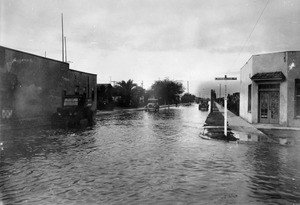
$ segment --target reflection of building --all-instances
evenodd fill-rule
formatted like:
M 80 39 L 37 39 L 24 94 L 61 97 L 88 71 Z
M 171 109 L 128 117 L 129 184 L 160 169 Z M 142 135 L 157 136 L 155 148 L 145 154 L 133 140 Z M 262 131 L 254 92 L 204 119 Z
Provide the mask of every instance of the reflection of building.
M 241 69 L 240 74 L 240 83 L 241 87 L 240 94 L 240 116 L 252 123 L 258 123 L 277 124 L 285 126 L 295 126 L 300 127 L 300 51 L 289 51 L 287 52 L 282 52 L 258 55 L 253 55 Z
M 10 118 L 18 119 L 41 118 L 49 120 L 52 114 L 56 111 L 57 107 L 61 107 L 64 96 L 67 95 L 81 94 L 93 100 L 92 108 L 96 110 L 96 75 L 69 69 L 69 64 L 64 62 L 58 61 L 11 49 L 0 46 L 0 85 L 1 97 L 0 101 L 1 115 L 1 121 L 7 120 Z

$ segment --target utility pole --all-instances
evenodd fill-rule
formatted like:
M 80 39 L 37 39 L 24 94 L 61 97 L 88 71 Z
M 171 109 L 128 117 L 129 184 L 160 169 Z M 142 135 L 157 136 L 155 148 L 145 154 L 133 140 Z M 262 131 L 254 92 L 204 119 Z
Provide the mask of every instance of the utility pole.
M 63 22 L 63 13 L 61 13 L 61 19 L 62 33 L 62 60 L 64 63 L 64 37 Z
M 221 84 L 219 84 L 219 99 L 221 99 Z
M 66 41 L 66 36 L 64 37 L 65 51 L 65 62 L 67 62 L 67 43 L 66 45 L 67 39 Z
M 224 99 L 224 135 L 227 136 L 227 80 L 237 80 L 237 78 L 235 77 L 227 77 L 227 76 L 226 74 L 224 78 L 220 77 L 222 78 L 215 78 L 215 80 L 225 80 L 225 84 Z

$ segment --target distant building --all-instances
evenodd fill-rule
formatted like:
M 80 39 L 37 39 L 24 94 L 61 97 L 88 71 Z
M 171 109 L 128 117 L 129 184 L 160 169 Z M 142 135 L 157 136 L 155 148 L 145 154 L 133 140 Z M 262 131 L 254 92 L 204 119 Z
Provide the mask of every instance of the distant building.
M 97 109 L 100 110 L 112 110 L 114 106 L 114 102 L 112 94 L 113 94 L 113 88 L 111 84 L 109 83 L 105 83 L 107 84 L 97 84 Z
M 300 127 L 300 51 L 288 51 L 286 52 L 281 52 L 257 55 L 253 55 L 244 66 L 240 69 L 240 116 L 249 122 L 252 123 L 278 124 L 283 126 Z
M 92 101 L 92 109 L 96 110 L 96 101 L 97 95 L 96 91 L 97 75 L 69 69 L 69 64 L 67 63 L 23 52 L 0 46 L 0 98 L 1 122 L 7 121 L 12 118 L 17 120 L 28 119 L 36 119 L 48 121 L 53 113 L 56 112 L 57 108 L 62 106 L 63 100 L 65 95 L 83 94 Z

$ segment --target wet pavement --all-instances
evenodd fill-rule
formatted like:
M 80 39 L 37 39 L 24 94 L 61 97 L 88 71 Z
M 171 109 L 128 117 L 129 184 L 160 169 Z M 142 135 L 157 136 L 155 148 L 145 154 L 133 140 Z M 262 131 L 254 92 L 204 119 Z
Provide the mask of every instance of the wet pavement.
M 48 128 L 5 131 L 1 131 L 0 146 L 1 153 L 0 168 L 0 203 L 7 204 L 287 204 L 300 203 L 300 144 L 298 139 L 291 138 L 291 143 L 282 144 L 270 137 L 257 137 L 240 132 L 233 134 L 241 136 L 239 143 L 219 140 L 206 140 L 200 137 L 208 112 L 200 111 L 196 105 L 161 110 L 157 113 L 138 111 L 123 111 L 103 114 L 97 117 L 97 123 L 94 127 L 81 130 L 56 130 Z

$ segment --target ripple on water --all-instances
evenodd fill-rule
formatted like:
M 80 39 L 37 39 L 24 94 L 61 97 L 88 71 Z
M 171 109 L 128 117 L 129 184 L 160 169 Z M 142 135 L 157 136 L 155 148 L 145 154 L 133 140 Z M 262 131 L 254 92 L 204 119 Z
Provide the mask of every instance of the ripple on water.
M 197 106 L 163 110 L 157 113 L 139 112 L 125 112 L 99 115 L 95 127 L 84 130 L 55 130 L 49 129 L 18 131 L 7 132 L 1 140 L 4 144 L 0 162 L 0 192 L 2 201 L 6 204 L 143 204 L 195 204 L 199 203 L 210 204 L 273 204 L 300 203 L 300 176 L 298 172 L 300 167 L 299 146 L 283 146 L 272 143 L 259 143 L 233 144 L 220 141 L 204 140 L 198 136 L 208 113 L 198 111 Z

